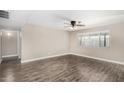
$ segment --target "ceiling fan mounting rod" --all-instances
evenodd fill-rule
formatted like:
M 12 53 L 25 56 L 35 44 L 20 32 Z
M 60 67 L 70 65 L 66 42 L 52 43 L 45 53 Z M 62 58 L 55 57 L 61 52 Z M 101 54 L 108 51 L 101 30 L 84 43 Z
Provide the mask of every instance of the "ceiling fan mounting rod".
M 74 27 L 76 25 L 76 21 L 71 21 L 71 25 Z

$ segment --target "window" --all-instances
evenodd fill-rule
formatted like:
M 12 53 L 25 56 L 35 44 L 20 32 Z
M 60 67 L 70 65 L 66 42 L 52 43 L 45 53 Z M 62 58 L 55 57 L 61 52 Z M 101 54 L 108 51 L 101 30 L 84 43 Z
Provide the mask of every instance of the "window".
M 101 32 L 92 32 L 80 33 L 78 37 L 79 37 L 80 46 L 84 48 L 95 48 L 99 47 L 97 48 L 102 47 L 109 47 L 109 31 L 103 31 Z

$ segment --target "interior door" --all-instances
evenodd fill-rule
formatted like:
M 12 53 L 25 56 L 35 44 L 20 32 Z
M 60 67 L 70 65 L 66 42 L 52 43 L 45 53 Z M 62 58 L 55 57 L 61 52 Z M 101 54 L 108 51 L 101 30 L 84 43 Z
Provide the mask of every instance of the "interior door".
M 19 48 L 19 42 L 18 44 L 19 38 L 19 32 L 17 31 L 2 31 L 2 57 L 8 57 L 19 56 L 19 52 L 18 54 L 19 50 L 18 46 Z

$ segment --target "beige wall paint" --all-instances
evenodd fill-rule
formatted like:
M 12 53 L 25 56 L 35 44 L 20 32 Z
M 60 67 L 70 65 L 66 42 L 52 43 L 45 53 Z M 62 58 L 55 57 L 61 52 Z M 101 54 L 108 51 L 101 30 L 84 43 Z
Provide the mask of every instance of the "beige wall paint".
M 49 56 L 61 54 L 66 53 L 68 53 L 69 49 L 69 36 L 67 31 L 59 30 L 51 28 L 40 26 L 33 25 L 27 24 L 29 25 L 25 25 L 22 30 L 22 61 L 38 58 Z
M 85 30 L 74 32 L 70 32 L 70 51 L 73 53 L 82 54 L 80 55 L 85 55 L 98 58 L 102 58 L 110 60 L 119 61 L 124 62 L 124 23 L 118 23 L 120 24 L 115 24 L 106 26 L 93 28 Z M 110 47 L 108 48 L 81 48 L 79 45 L 78 36 L 77 38 L 77 33 L 84 32 L 91 32 L 96 31 L 94 32 L 99 31 L 106 31 L 104 30 L 109 30 L 110 32 Z

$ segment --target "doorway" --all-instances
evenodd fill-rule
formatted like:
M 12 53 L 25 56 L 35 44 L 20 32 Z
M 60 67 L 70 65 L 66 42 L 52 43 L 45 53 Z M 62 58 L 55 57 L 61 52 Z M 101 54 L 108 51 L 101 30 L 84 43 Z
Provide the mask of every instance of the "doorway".
M 8 63 L 12 62 L 16 63 L 17 62 L 22 62 L 20 61 L 21 59 L 21 35 L 20 37 L 21 33 L 20 31 L 10 30 L 1 30 L 0 38 L 0 42 L 1 46 L 0 45 L 1 50 L 0 48 L 0 53 L 1 63 L 6 63 L 10 62 Z

